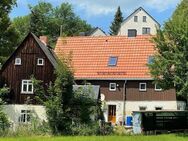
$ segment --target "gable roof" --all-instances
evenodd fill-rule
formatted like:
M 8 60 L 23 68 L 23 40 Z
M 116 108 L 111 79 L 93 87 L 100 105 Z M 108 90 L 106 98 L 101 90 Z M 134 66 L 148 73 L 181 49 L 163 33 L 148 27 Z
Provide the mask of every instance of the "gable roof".
M 121 24 L 122 25 L 123 24 L 131 17 L 136 13 L 141 10 L 143 11 L 155 21 L 159 26 L 160 28 L 160 25 L 157 20 L 154 20 L 156 19 L 152 17 L 144 8 L 140 7 L 137 9 L 126 18 L 124 20 Z
M 76 79 L 91 80 L 106 80 L 106 79 L 110 80 L 117 79 L 115 80 L 127 79 L 136 80 L 141 79 L 145 80 L 146 79 L 152 79 L 152 77 L 150 76 L 148 68 L 146 64 L 147 64 L 148 57 L 153 55 L 155 51 L 154 48 L 154 44 L 150 41 L 153 36 L 147 35 L 143 35 L 133 38 L 129 38 L 125 36 L 111 36 L 89 37 L 60 37 L 57 42 L 55 52 L 60 59 L 65 56 L 71 52 L 73 57 L 71 58 L 74 71 L 74 75 Z M 117 64 L 116 66 L 108 66 L 109 57 L 114 56 L 118 57 Z
M 86 36 L 90 36 L 96 32 L 98 30 L 99 30 L 106 35 L 106 34 L 101 28 L 97 27 L 95 28 L 94 28 L 89 31 L 85 32 Z
M 56 58 L 57 58 L 53 50 L 44 44 L 37 36 L 32 33 L 29 33 L 22 42 L 12 54 L 3 65 L 1 71 L 4 69 L 10 59 L 11 59 L 21 46 L 24 41 L 27 40 L 28 37 L 31 36 L 32 36 L 42 50 L 53 66 L 55 68 L 57 67 L 57 63 Z

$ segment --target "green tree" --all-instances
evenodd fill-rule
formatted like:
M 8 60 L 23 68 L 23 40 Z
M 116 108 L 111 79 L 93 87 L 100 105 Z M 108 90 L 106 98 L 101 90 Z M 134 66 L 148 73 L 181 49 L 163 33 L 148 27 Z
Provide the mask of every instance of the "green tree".
M 21 41 L 27 33 L 29 31 L 33 32 L 34 34 L 38 36 L 45 35 L 49 37 L 49 45 L 54 46 L 58 37 L 60 36 L 60 27 L 62 27 L 62 31 L 64 35 L 69 36 L 77 35 L 81 32 L 85 32 L 91 29 L 91 26 L 77 16 L 74 13 L 71 5 L 67 3 L 62 3 L 60 6 L 54 7 L 50 3 L 39 1 L 38 5 L 33 6 L 29 6 L 31 12 L 29 15 L 22 17 L 16 18 L 13 20 L 13 24 L 19 32 L 23 34 L 21 37 Z M 21 28 L 23 23 L 24 27 L 20 29 L 20 26 Z
M 14 27 L 12 26 L 10 20 L 9 15 L 8 15 L 12 8 L 16 3 L 15 0 L 2 0 L 0 3 L 0 63 L 2 64 L 13 51 L 17 45 L 17 42 L 18 34 Z
M 118 33 L 118 31 L 120 27 L 122 22 L 123 22 L 123 18 L 122 13 L 120 7 L 121 6 L 119 6 L 115 14 L 114 19 L 110 27 L 110 35 L 117 35 Z
M 177 7 L 177 8 L 170 19 L 166 22 L 163 29 L 158 31 L 158 32 L 156 37 L 154 37 L 154 42 L 156 46 L 157 53 L 155 54 L 153 63 L 149 65 L 150 71 L 155 80 L 155 82 L 159 84 L 163 89 L 167 89 L 174 88 L 175 86 L 176 92 L 179 96 L 183 96 L 184 98 L 188 99 L 188 0 L 183 0 Z

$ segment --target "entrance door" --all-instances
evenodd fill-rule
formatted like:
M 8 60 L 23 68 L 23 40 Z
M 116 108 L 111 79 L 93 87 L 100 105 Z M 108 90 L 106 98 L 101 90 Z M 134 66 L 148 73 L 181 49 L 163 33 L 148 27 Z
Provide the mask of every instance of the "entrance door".
M 108 108 L 108 121 L 114 123 L 116 122 L 116 105 L 109 105 Z

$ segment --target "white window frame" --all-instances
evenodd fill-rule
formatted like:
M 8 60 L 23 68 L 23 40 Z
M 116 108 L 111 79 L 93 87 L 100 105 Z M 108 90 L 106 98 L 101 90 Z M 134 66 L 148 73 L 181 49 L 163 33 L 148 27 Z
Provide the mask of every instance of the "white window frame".
M 31 120 L 31 110 L 26 110 L 22 109 L 20 112 L 20 116 L 18 120 L 19 120 L 20 123 L 29 123 Z
M 158 89 L 157 88 L 157 84 L 155 84 L 155 91 L 162 91 L 162 88 Z
M 146 91 L 147 89 L 147 84 L 145 83 L 139 83 L 139 91 Z M 141 89 L 141 85 L 145 85 L 145 89 Z
M 15 65 L 21 65 L 21 58 L 17 57 L 16 59 L 15 57 Z
M 37 65 L 39 66 L 43 66 L 44 64 L 44 59 L 42 58 L 37 58 Z M 42 59 L 42 63 L 38 63 L 41 61 Z
M 116 91 L 116 87 L 117 87 L 116 83 L 109 83 L 109 90 L 112 91 Z M 115 89 L 110 88 L 112 87 L 110 86 L 115 85 Z
M 24 94 L 33 94 L 34 88 L 33 89 L 33 84 L 32 84 L 31 83 L 32 83 L 32 80 L 22 80 L 21 93 Z M 32 85 L 32 89 L 32 91 L 27 91 L 29 90 L 29 86 L 30 84 Z M 26 85 L 26 89 L 28 90 L 24 91 L 24 85 Z

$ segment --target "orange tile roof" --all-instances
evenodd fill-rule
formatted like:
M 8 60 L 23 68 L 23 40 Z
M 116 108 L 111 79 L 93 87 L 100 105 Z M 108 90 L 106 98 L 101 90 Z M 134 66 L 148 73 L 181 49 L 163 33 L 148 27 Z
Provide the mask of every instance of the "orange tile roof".
M 59 58 L 65 56 L 71 52 L 72 54 L 72 62 L 74 73 L 76 79 L 151 79 L 147 65 L 148 57 L 154 54 L 154 45 L 151 41 L 152 36 L 146 35 L 144 36 L 138 36 L 134 38 L 129 38 L 125 36 L 113 36 L 91 37 L 59 37 L 56 45 L 55 52 Z M 110 67 L 108 65 L 109 57 L 112 56 L 118 56 L 117 66 Z

